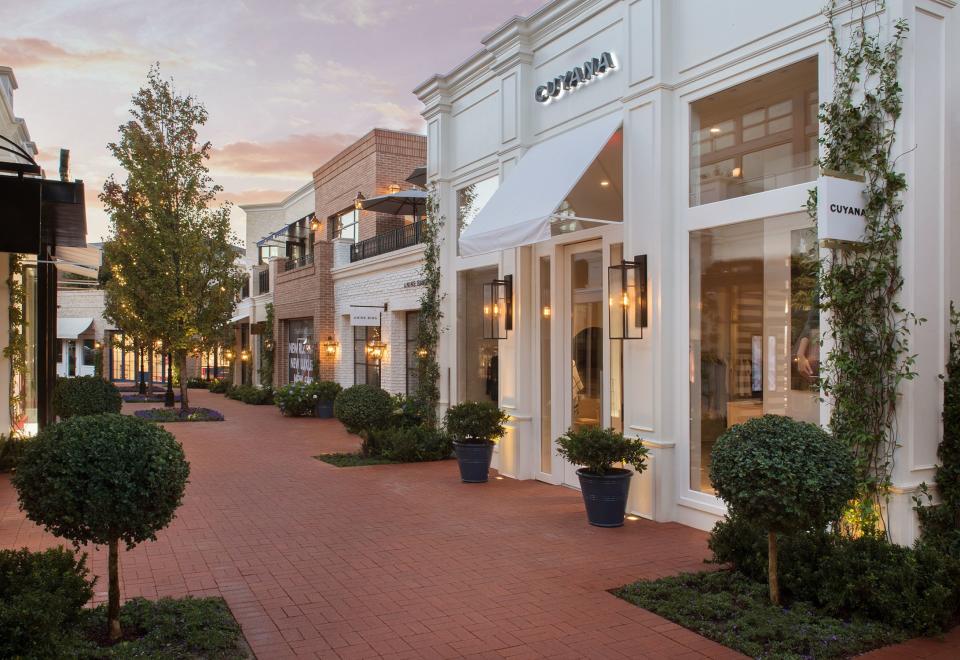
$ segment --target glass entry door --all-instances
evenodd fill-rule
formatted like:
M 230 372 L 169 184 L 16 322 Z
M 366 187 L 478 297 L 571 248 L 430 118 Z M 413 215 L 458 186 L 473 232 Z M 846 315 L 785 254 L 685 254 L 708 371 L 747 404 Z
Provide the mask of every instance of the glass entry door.
M 603 425 L 604 419 L 603 390 L 604 386 L 603 349 L 605 334 L 604 277 L 605 273 L 602 246 L 598 241 L 566 247 L 564 251 L 566 312 L 564 321 L 564 336 L 565 422 L 564 428 L 578 428 Z M 563 484 L 579 487 L 576 471 L 578 466 L 565 463 L 563 473 Z

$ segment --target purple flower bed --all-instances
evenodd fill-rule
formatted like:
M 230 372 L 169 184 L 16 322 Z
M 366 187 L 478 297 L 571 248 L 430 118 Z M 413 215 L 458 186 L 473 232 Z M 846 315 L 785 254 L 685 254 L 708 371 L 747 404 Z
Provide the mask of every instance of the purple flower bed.
M 163 392 L 145 395 L 141 395 L 137 393 L 133 394 L 123 394 L 122 397 L 123 401 L 127 403 L 163 403 L 165 400 L 165 396 Z M 178 402 L 181 400 L 181 395 L 174 393 L 174 400 Z
M 139 418 L 149 421 L 160 422 L 188 422 L 192 421 L 205 422 L 224 421 L 224 415 L 218 411 L 207 408 L 195 407 L 182 411 L 178 408 L 156 408 L 152 409 L 135 411 L 134 415 Z

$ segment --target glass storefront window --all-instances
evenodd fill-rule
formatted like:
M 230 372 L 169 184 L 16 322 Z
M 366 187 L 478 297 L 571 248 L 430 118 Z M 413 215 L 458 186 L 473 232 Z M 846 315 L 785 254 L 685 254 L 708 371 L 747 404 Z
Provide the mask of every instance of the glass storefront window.
M 458 333 L 457 341 L 458 377 L 458 401 L 499 401 L 498 341 L 494 339 L 483 339 L 483 284 L 498 278 L 498 268 L 488 267 L 458 272 L 457 309 Z
M 819 393 L 816 388 L 819 368 L 819 311 L 815 296 L 817 257 L 816 231 L 805 212 L 690 232 L 690 361 L 691 407 L 690 485 L 693 490 L 713 493 L 709 478 L 710 453 L 717 438 L 729 427 L 764 414 L 777 414 L 815 423 L 819 422 Z
M 310 319 L 287 320 L 288 368 L 288 378 L 290 383 L 301 382 L 309 383 L 313 381 L 313 325 Z
M 765 75 L 697 101 L 691 104 L 690 165 L 690 207 L 812 181 L 817 177 L 815 164 L 818 153 L 818 83 L 816 58 L 811 58 Z
M 604 270 L 601 250 L 573 253 L 570 258 L 570 314 L 572 406 L 572 428 L 577 429 L 589 426 L 600 426 L 603 421 L 603 365 L 604 321 L 605 307 L 603 297 L 603 282 Z
M 91 339 L 87 339 L 82 341 L 82 362 L 83 366 L 91 367 L 95 367 L 95 340 Z
M 552 414 L 551 403 L 551 323 L 553 315 L 551 296 L 551 277 L 550 256 L 544 256 L 539 259 L 539 290 L 540 326 L 539 341 L 540 359 L 539 363 L 540 385 L 540 471 L 546 474 L 552 474 L 552 443 L 553 437 L 551 425 Z
M 368 345 L 372 342 L 379 342 L 381 337 L 381 328 L 377 326 L 354 326 L 354 384 L 368 384 L 380 388 L 381 378 L 380 361 L 372 357 L 368 350 Z

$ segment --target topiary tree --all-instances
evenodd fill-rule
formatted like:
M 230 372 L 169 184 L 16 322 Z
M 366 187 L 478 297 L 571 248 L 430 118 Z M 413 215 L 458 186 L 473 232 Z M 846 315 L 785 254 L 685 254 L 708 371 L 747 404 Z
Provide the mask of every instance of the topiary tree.
M 445 417 L 446 428 L 457 442 L 471 444 L 488 444 L 504 436 L 506 431 L 504 424 L 510 417 L 494 403 L 487 401 L 480 402 L 468 401 L 450 407 L 447 411 Z
M 52 404 L 56 415 L 63 419 L 75 416 L 94 415 L 104 413 L 119 413 L 122 406 L 122 399 L 118 388 L 112 383 L 99 376 L 92 375 L 68 378 L 58 378 L 52 396 Z
M 170 433 L 158 426 L 133 417 L 114 414 L 75 417 L 47 427 L 24 453 L 12 482 L 18 492 L 21 507 L 29 518 L 50 532 L 79 544 L 90 543 L 109 546 L 108 635 L 117 640 L 121 635 L 119 612 L 118 545 L 122 540 L 128 549 L 145 540 L 155 540 L 157 532 L 169 524 L 182 500 L 190 469 L 181 446 Z
M 339 420 L 352 432 L 360 432 L 386 426 L 393 412 L 393 402 L 391 397 L 387 392 L 380 388 L 365 384 L 359 384 L 345 389 L 337 395 L 334 404 L 334 416 Z
M 718 439 L 712 453 L 710 476 L 717 493 L 727 504 L 731 517 L 740 516 L 768 532 L 768 575 L 770 598 L 775 605 L 781 603 L 777 573 L 777 534 L 822 527 L 839 516 L 845 504 L 857 494 L 854 461 L 847 447 L 817 426 L 778 415 L 765 415 L 732 427 Z

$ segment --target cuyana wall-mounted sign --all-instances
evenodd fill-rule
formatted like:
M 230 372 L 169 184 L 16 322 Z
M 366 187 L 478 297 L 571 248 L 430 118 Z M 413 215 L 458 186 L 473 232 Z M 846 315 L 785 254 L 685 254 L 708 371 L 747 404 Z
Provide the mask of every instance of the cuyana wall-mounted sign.
M 865 183 L 863 177 L 846 175 L 826 171 L 818 178 L 817 221 L 818 239 L 826 246 L 863 242 L 866 229 L 865 204 Z
M 588 61 L 584 62 L 582 66 L 577 66 L 543 85 L 538 86 L 534 95 L 537 102 L 545 104 L 560 97 L 566 92 L 573 90 L 593 80 L 602 76 L 609 71 L 616 68 L 614 56 L 609 52 L 603 52 L 599 58 L 595 57 Z

